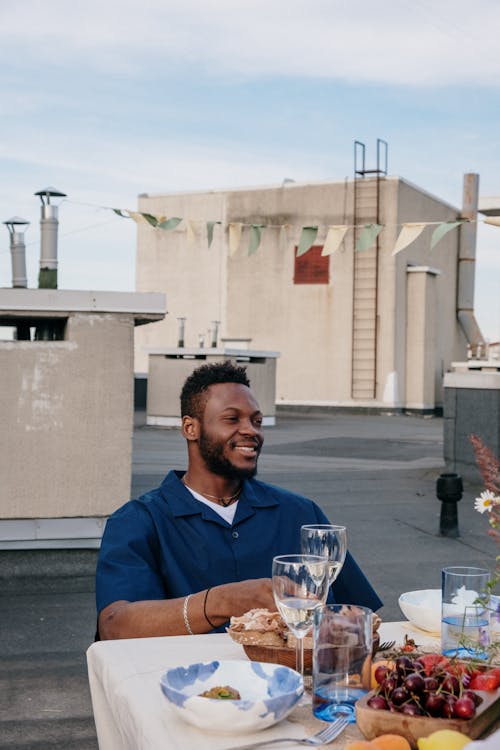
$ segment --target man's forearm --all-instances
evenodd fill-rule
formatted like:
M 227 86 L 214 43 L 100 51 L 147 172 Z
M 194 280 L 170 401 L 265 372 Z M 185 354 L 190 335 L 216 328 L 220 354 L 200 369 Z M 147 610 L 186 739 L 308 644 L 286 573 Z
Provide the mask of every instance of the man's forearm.
M 270 579 L 256 579 L 216 586 L 208 590 L 197 592 L 185 597 L 167 600 L 153 600 L 132 602 L 118 601 L 109 605 L 101 611 L 99 618 L 99 635 L 102 640 L 112 639 L 174 635 L 201 634 L 210 632 L 215 627 L 221 626 L 232 616 L 239 616 L 250 609 L 262 607 L 275 610 Z

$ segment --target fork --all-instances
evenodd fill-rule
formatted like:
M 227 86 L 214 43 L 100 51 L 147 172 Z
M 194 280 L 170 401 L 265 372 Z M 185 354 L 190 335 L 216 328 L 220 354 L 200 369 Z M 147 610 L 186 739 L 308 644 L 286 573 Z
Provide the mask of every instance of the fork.
M 288 742 L 311 746 L 317 746 L 331 742 L 349 725 L 349 719 L 345 716 L 340 716 L 334 721 L 328 724 L 328 726 L 315 734 L 307 738 L 280 738 L 269 740 L 264 740 L 244 745 L 239 745 L 224 750 L 253 750 L 253 748 L 262 747 L 279 743 Z
M 394 640 L 390 640 L 392 641 L 387 641 L 382 643 L 378 646 L 377 651 L 383 651 L 392 649 L 395 645 L 396 641 Z

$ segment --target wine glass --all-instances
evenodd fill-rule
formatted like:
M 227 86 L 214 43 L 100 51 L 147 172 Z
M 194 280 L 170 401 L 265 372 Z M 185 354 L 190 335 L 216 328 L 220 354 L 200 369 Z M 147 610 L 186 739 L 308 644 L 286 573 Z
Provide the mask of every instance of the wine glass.
M 347 548 L 347 535 L 345 526 L 329 524 L 314 524 L 301 526 L 301 550 L 303 554 L 307 554 L 318 555 L 328 559 L 328 571 L 329 587 L 336 580 L 343 566 L 345 560 Z
M 312 625 L 314 609 L 325 604 L 329 586 L 328 572 L 325 558 L 317 555 L 301 554 L 293 554 L 274 557 L 272 567 L 272 583 L 274 599 L 281 616 L 296 639 L 296 669 L 303 677 L 304 671 L 304 637 Z

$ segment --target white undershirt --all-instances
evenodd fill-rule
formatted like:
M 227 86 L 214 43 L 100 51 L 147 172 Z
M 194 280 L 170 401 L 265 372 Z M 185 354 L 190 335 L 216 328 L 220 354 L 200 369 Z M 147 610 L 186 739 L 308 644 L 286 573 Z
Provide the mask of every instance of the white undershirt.
M 209 500 L 186 485 L 185 486 L 197 501 L 198 500 L 214 510 L 218 514 L 231 525 L 238 505 L 238 500 L 227 507 L 222 506 L 215 502 Z

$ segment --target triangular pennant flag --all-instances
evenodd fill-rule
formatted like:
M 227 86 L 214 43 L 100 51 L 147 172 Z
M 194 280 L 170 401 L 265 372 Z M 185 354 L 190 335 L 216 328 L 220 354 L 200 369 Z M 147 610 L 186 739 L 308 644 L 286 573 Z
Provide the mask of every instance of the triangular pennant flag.
M 322 256 L 327 256 L 332 254 L 337 251 L 344 239 L 349 227 L 344 225 L 330 225 L 328 231 L 326 240 L 321 253 Z
M 418 238 L 427 225 L 424 223 L 405 223 L 402 227 L 394 248 L 392 254 L 394 256 Z
M 122 211 L 121 209 L 113 208 L 112 210 L 119 216 L 123 218 L 130 218 L 130 216 Z
M 186 220 L 187 243 L 190 247 L 194 245 L 196 238 L 194 224 L 194 220 Z
M 166 230 L 171 230 L 175 229 L 182 220 L 182 218 L 172 217 L 172 218 L 161 221 L 157 224 L 158 228 Z
M 249 256 L 256 252 L 260 244 L 261 240 L 261 234 L 266 225 L 262 224 L 252 224 L 250 227 L 250 233 L 248 249 L 248 254 Z
M 485 225 L 486 224 L 488 224 L 496 226 L 500 226 L 500 217 L 490 217 L 484 220 Z
M 139 224 L 143 223 L 146 224 L 151 224 L 151 221 L 147 220 L 144 214 L 138 212 L 127 210 L 129 217 Z M 153 224 L 154 227 L 157 224 Z
M 206 223 L 207 233 L 208 247 L 210 247 L 212 243 L 213 239 L 214 226 L 217 224 L 221 224 L 221 221 L 207 221 Z
M 318 231 L 318 226 L 304 226 L 302 230 L 297 251 L 297 257 L 299 257 L 307 252 L 313 245 L 317 235 Z
M 239 222 L 233 222 L 229 224 L 229 251 L 231 257 L 238 251 L 240 245 L 243 225 Z
M 431 251 L 435 246 L 447 233 L 461 224 L 465 222 L 462 221 L 448 221 L 441 224 L 437 226 L 432 235 L 430 248 L 431 246 Z
M 372 246 L 379 234 L 383 228 L 383 225 L 372 223 L 370 224 L 366 224 L 361 232 L 357 241 L 355 250 L 358 252 L 366 251 Z

